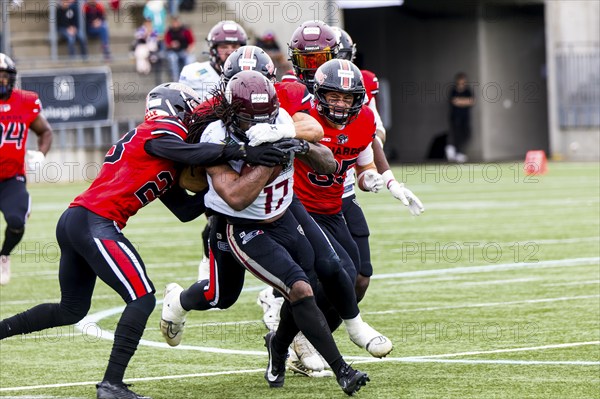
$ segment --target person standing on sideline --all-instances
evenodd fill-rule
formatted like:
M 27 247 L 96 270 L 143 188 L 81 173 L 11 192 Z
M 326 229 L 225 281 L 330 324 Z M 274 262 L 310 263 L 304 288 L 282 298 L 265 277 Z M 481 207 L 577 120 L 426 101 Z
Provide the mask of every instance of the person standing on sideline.
M 24 234 L 26 220 L 30 211 L 30 198 L 26 189 L 25 166 L 26 153 L 30 164 L 41 163 L 50 149 L 53 135 L 51 127 L 46 119 L 41 113 L 41 103 L 36 93 L 14 88 L 17 72 L 15 64 L 7 55 L 0 53 L 0 210 L 3 214 L 7 225 L 4 239 L 0 252 L 0 285 L 5 285 L 9 283 L 11 275 L 10 253 L 21 240 Z M 26 151 L 26 145 L 30 129 L 38 136 L 38 151 Z
M 451 88 L 449 96 L 450 110 L 450 127 L 447 144 L 445 149 L 447 160 L 453 162 L 463 163 L 467 161 L 467 157 L 464 153 L 471 136 L 470 109 L 474 104 L 474 97 L 471 90 L 467 85 L 467 75 L 461 72 L 456 74 L 455 79 L 455 84 Z

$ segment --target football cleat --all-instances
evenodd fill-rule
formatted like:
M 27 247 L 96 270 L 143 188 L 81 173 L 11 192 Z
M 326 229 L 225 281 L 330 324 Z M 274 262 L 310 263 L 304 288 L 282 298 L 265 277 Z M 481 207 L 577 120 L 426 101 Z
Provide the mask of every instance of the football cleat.
M 355 393 L 359 391 L 361 387 L 366 385 L 366 383 L 370 380 L 367 374 L 357 370 L 354 370 L 349 364 L 345 364 L 340 371 L 340 374 L 337 379 L 338 383 L 342 389 L 347 395 L 351 396 Z
M 257 304 L 261 306 L 264 312 L 263 317 L 263 321 L 265 325 L 269 331 L 273 332 L 277 329 L 280 319 L 280 311 L 282 304 L 283 306 L 284 298 L 282 297 L 275 297 L 273 293 L 273 288 L 269 286 L 258 293 Z
M 334 373 L 330 370 L 315 371 L 310 369 L 303 365 L 294 351 L 290 349 L 288 358 L 286 363 L 287 369 L 291 371 L 295 374 L 297 374 L 308 377 L 315 378 L 333 377 Z M 327 363 L 323 360 L 322 360 L 325 365 Z
M 132 391 L 128 387 L 132 385 L 121 383 L 116 383 L 114 384 L 107 381 L 103 381 L 96 385 L 97 391 L 97 399 L 151 399 L 150 397 L 139 395 Z
M 350 340 L 358 346 L 368 351 L 373 356 L 379 358 L 384 357 L 392 351 L 393 347 L 392 343 L 389 339 L 378 332 L 364 321 L 359 331 L 352 334 L 349 331 Z
M 265 346 L 268 352 L 268 364 L 264 376 L 271 388 L 276 388 L 283 387 L 285 378 L 286 360 L 288 355 L 286 351 L 285 356 L 278 355 L 273 348 L 272 342 L 275 336 L 275 332 L 270 332 L 265 335 Z
M 198 281 L 206 280 L 210 278 L 210 259 L 205 256 L 203 256 L 198 268 Z
M 308 369 L 314 371 L 322 371 L 325 367 L 321 357 L 318 352 L 311 343 L 307 339 L 301 331 L 295 337 L 293 341 L 291 346 L 297 357 L 302 364 Z
M 1 255 L 0 258 L 0 285 L 5 285 L 9 283 L 10 282 L 11 274 L 10 261 L 10 257 L 6 255 Z
M 187 312 L 181 305 L 180 299 L 180 295 L 183 290 L 181 286 L 175 283 L 170 283 L 165 288 L 163 304 L 160 325 L 161 332 L 166 342 L 171 346 L 176 346 L 181 343 Z

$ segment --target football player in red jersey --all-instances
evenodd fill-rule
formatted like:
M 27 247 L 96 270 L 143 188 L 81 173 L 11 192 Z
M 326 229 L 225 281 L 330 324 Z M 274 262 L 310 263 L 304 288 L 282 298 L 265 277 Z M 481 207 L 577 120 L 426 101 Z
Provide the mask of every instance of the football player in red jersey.
M 386 187 L 394 197 L 407 206 L 413 215 L 418 215 L 425 210 L 420 200 L 402 183 L 396 181 L 383 150 L 386 137 L 386 131 L 376 107 L 376 95 L 379 90 L 379 83 L 375 74 L 367 70 L 360 70 L 365 87 L 367 96 L 366 104 L 375 116 L 376 128 L 376 135 L 372 145 L 375 163 L 377 170 L 382 176 Z M 344 184 L 343 202 L 342 211 L 350 232 L 359 249 L 360 263 L 356 283 L 356 293 L 359 301 L 363 299 L 370 282 L 370 277 L 373 273 L 373 268 L 371 262 L 369 240 L 370 231 L 363 212 L 357 201 L 354 189 L 355 177 L 354 171 L 350 170 L 346 177 Z M 344 30 L 336 27 L 340 48 L 336 58 L 354 61 L 356 50 L 356 46 L 349 34 Z
M 3 214 L 7 224 L 4 241 L 0 250 L 0 285 L 8 284 L 11 276 L 10 259 L 11 252 L 21 240 L 24 234 L 26 220 L 30 210 L 30 198 L 26 188 L 25 168 L 26 148 L 29 128 L 38 136 L 38 151 L 29 151 L 29 155 L 34 154 L 36 162 L 42 162 L 50 148 L 52 140 L 52 129 L 45 117 L 41 113 L 42 105 L 36 93 L 15 88 L 17 70 L 14 61 L 5 54 L 0 53 L 0 210 Z
M 144 263 L 135 248 L 122 233 L 128 219 L 144 206 L 158 198 L 182 221 L 192 220 L 203 212 L 204 192 L 191 196 L 174 183 L 176 179 L 176 163 L 211 165 L 234 159 L 270 165 L 279 164 L 283 158 L 281 151 L 265 146 L 260 149 L 247 151 L 243 145 L 224 145 L 204 143 L 189 144 L 184 141 L 188 134 L 187 123 L 190 114 L 199 101 L 192 89 L 180 83 L 166 83 L 153 89 L 147 96 L 145 121 L 123 136 L 108 152 L 98 176 L 87 190 L 75 198 L 58 222 L 56 233 L 61 252 L 59 275 L 61 303 L 39 305 L 24 312 L 0 321 L 0 339 L 12 336 L 75 323 L 81 320 L 89 310 L 97 276 L 119 294 L 126 304 L 116 329 L 113 347 L 103 381 L 97 385 L 97 399 L 146 398 L 129 390 L 123 382 L 125 370 L 138 345 L 148 318 L 155 306 L 154 286 L 147 274 Z

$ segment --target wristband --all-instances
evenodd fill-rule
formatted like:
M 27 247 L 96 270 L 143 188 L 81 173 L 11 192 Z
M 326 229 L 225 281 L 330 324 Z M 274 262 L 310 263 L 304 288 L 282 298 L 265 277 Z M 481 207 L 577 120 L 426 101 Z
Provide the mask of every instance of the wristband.
M 396 181 L 392 171 L 389 169 L 388 169 L 381 175 L 384 181 L 384 183 L 387 189 L 389 189 L 390 184 L 394 181 Z

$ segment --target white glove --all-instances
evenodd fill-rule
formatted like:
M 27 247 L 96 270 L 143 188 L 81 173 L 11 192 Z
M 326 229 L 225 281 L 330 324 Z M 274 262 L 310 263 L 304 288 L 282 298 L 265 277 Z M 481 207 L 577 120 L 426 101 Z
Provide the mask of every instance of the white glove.
M 373 169 L 367 169 L 358 176 L 358 179 L 360 182 L 362 177 L 362 190 L 369 191 L 375 193 L 379 192 L 384 186 L 384 182 L 382 176 Z
M 33 170 L 35 169 L 44 162 L 45 158 L 45 156 L 42 152 L 33 150 L 27 150 L 26 155 L 27 169 L 29 170 Z
M 393 174 L 390 169 L 381 174 L 386 186 L 390 192 L 395 198 L 399 200 L 406 206 L 407 206 L 412 215 L 418 216 L 425 211 L 424 207 L 422 203 L 418 198 L 412 191 L 405 187 L 403 183 L 400 183 L 395 180 Z
M 274 142 L 286 138 L 293 138 L 296 136 L 295 127 L 293 124 L 274 124 L 260 123 L 250 127 L 246 132 L 247 137 L 250 139 L 249 144 L 251 146 L 257 146 L 263 143 L 270 142 Z

